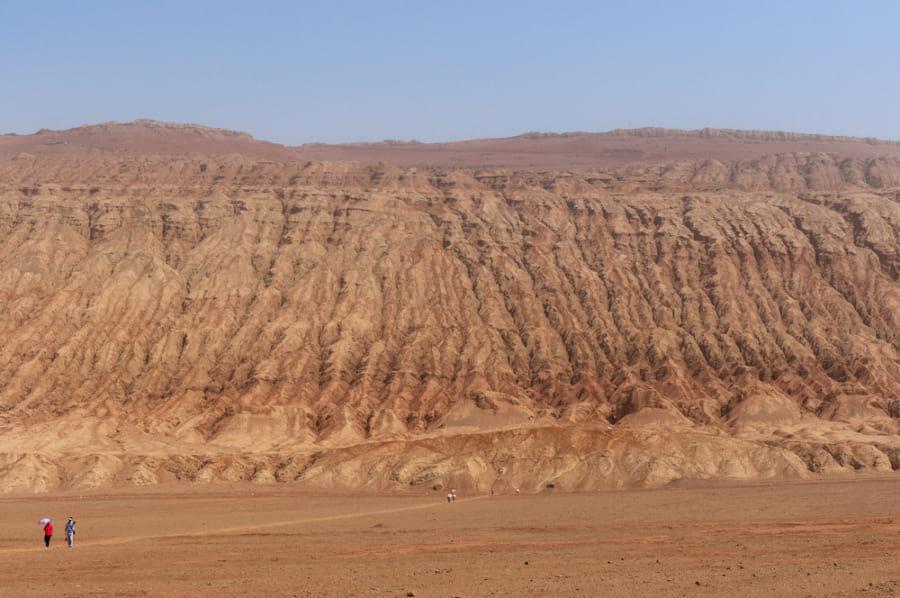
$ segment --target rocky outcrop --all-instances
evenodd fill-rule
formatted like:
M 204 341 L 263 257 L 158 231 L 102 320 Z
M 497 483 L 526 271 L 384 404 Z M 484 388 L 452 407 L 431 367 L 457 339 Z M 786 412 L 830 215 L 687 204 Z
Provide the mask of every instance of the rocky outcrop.
M 252 159 L 239 156 L 42 156 L 14 154 L 0 160 L 0 454 L 0 476 L 9 491 L 182 481 L 293 481 L 326 487 L 509 486 L 577 489 L 664 484 L 683 478 L 800 476 L 897 466 L 900 371 L 900 167 L 896 158 L 845 158 L 829 154 L 783 154 L 747 161 L 687 161 L 598 172 L 421 169 Z

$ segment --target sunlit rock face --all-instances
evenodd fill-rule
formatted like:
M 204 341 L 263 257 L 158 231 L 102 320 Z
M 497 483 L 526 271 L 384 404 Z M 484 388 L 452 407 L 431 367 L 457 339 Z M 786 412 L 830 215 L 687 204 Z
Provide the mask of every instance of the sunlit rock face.
M 900 466 L 900 359 L 900 163 L 891 146 L 857 142 L 884 155 L 796 151 L 730 160 L 682 159 L 601 169 L 421 168 L 302 160 L 296 151 L 228 131 L 146 121 L 0 138 L 0 472 L 5 493 L 182 481 L 293 482 L 327 488 L 555 488 L 575 490 L 663 484 L 687 478 L 749 479 L 891 469 Z M 714 143 L 709 133 L 693 143 Z

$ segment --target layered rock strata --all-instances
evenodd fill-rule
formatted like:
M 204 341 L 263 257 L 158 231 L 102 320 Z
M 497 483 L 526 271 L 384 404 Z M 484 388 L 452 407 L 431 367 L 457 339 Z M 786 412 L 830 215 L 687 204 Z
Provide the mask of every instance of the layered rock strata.
M 896 157 L 862 158 L 823 153 L 783 154 L 736 162 L 699 160 L 598 171 L 429 170 L 336 163 L 276 161 L 233 155 L 38 155 L 19 153 L 0 158 L 0 477 L 7 492 L 182 481 L 278 481 L 339 488 L 610 488 L 712 478 L 749 479 L 900 468 L 900 360 L 900 164 Z

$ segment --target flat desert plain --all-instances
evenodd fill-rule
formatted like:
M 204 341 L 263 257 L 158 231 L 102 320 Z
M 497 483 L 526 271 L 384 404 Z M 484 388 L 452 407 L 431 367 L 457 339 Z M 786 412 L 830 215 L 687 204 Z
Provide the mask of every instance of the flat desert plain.
M 3 596 L 523 596 L 885 596 L 900 592 L 900 477 L 870 476 L 841 479 L 732 485 L 723 484 L 569 494 L 554 490 L 532 495 L 461 495 L 448 505 L 445 490 L 402 495 L 326 494 L 284 486 L 165 487 L 100 493 L 19 497 L 0 500 L 0 568 Z M 44 547 L 38 518 L 52 516 L 57 527 L 50 549 Z M 62 530 L 68 515 L 78 520 L 75 548 L 66 548 Z

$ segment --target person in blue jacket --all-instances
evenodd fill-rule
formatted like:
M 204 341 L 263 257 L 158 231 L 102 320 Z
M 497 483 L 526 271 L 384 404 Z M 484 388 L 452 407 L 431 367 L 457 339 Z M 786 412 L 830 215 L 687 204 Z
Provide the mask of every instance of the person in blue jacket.
M 68 521 L 65 528 L 66 540 L 69 548 L 73 546 L 75 531 L 75 522 L 72 517 L 69 517 Z

